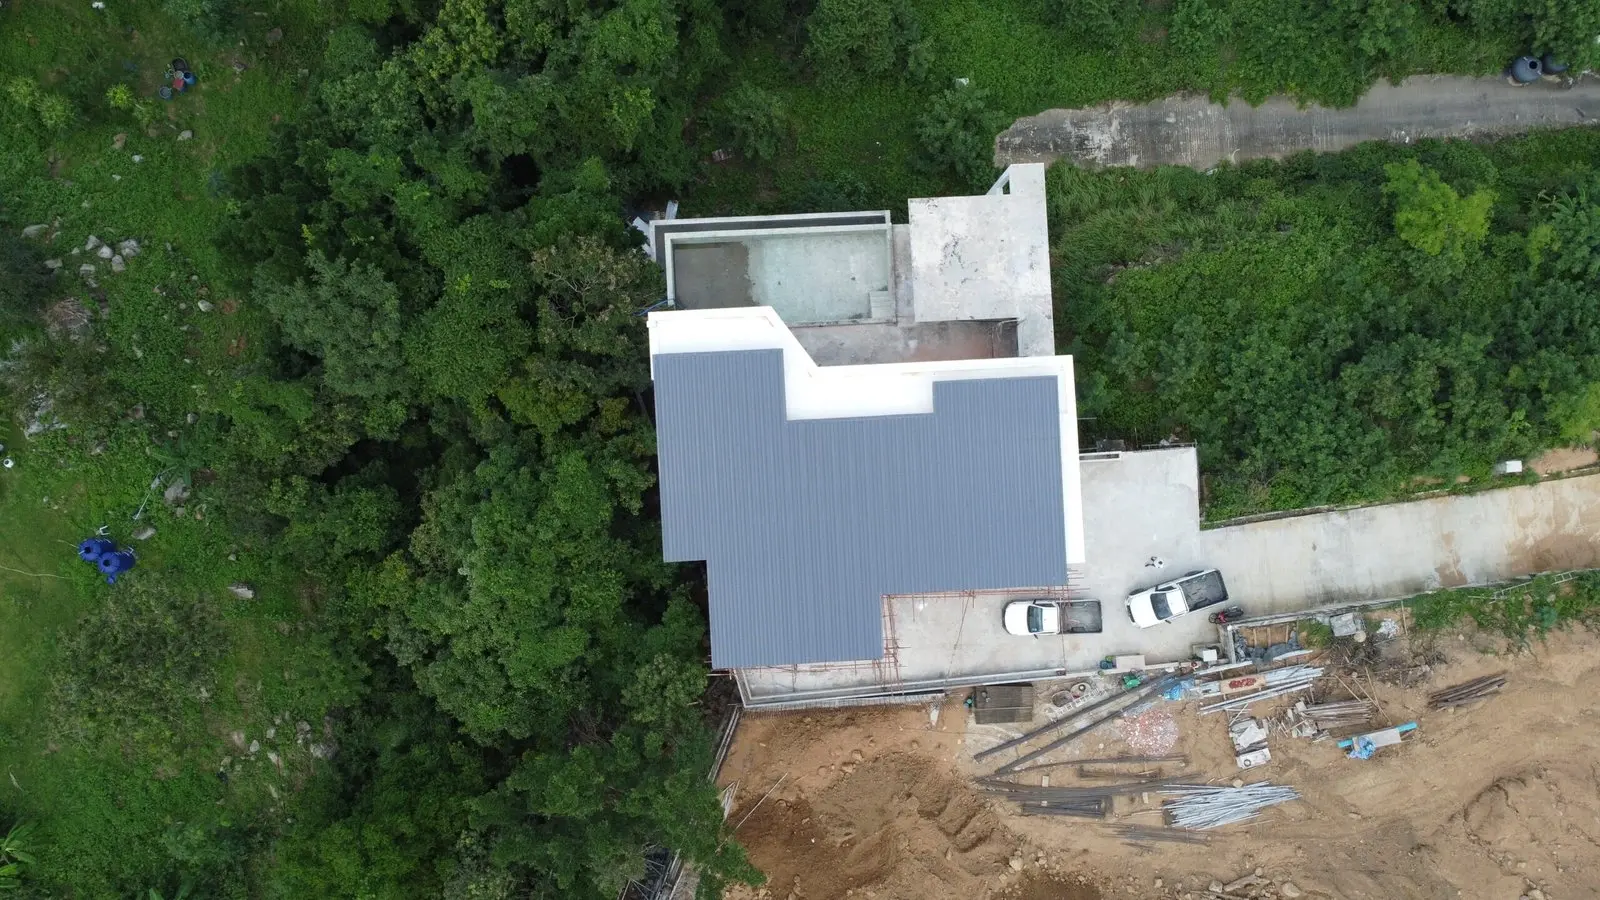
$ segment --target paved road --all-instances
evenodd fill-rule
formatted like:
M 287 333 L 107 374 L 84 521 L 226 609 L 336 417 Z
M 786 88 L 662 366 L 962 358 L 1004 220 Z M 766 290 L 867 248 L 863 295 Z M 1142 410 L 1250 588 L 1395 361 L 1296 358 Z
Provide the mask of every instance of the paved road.
M 1368 140 L 1407 142 L 1428 137 L 1472 137 L 1521 133 L 1535 128 L 1600 124 L 1600 78 L 1585 76 L 1569 87 L 1555 81 L 1514 88 L 1503 79 L 1416 75 L 1397 86 L 1380 81 L 1352 108 L 1299 107 L 1293 99 L 1275 96 L 1256 108 L 1238 99 L 1224 107 L 1197 95 L 1178 95 L 1143 105 L 1116 103 L 1083 110 L 1051 110 L 1019 120 L 996 138 L 996 165 L 1064 159 L 1085 166 L 1129 166 L 1148 168 L 1171 164 L 1206 169 L 1225 159 L 1277 158 L 1303 150 L 1337 151 Z

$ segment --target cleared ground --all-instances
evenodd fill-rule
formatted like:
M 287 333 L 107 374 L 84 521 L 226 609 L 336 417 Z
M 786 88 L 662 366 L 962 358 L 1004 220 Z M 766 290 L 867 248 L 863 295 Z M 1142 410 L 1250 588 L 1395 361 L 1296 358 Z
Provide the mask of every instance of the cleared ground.
M 1498 77 L 1415 76 L 1395 85 L 1380 80 L 1351 108 L 1339 109 L 1299 104 L 1287 97 L 1272 97 L 1256 108 L 1239 99 L 1223 106 L 1201 95 L 1179 94 L 1141 105 L 1117 102 L 1084 109 L 1055 109 L 1018 120 L 996 139 L 996 165 L 1064 159 L 1081 166 L 1130 166 L 1144 168 L 1175 164 L 1204 170 L 1220 162 L 1282 157 L 1304 150 L 1333 152 L 1373 139 L 1405 144 L 1422 138 L 1498 136 L 1544 128 L 1594 124 L 1600 108 L 1600 78 L 1581 77 L 1569 86 L 1552 80 L 1516 88 Z
M 970 787 L 970 777 L 990 770 L 972 763 L 969 750 L 993 742 L 993 728 L 972 726 L 957 694 L 931 717 L 929 708 L 747 715 L 721 777 L 738 785 L 731 821 L 754 860 L 770 877 L 767 887 L 731 897 L 923 899 L 951 897 L 1005 900 L 1084 900 L 1115 895 L 1160 898 L 1200 897 L 1211 880 L 1227 882 L 1258 867 L 1272 882 L 1292 881 L 1307 897 L 1502 900 L 1538 890 L 1550 898 L 1593 897 L 1600 856 L 1600 789 L 1591 757 L 1600 711 L 1600 640 L 1582 632 L 1554 636 L 1530 652 L 1507 655 L 1502 642 L 1478 634 L 1446 636 L 1414 646 L 1400 638 L 1401 664 L 1431 660 L 1431 672 L 1405 688 L 1377 680 L 1372 687 L 1387 722 L 1419 721 L 1415 739 L 1364 762 L 1347 759 L 1330 744 L 1273 734 L 1273 762 L 1248 774 L 1235 768 L 1221 717 L 1196 715 L 1192 703 L 1169 704 L 1179 731 L 1174 753 L 1186 754 L 1200 778 L 1222 782 L 1241 776 L 1294 785 L 1305 799 L 1275 808 L 1256 822 L 1215 831 L 1205 846 L 1157 844 L 1154 851 L 1127 846 L 1093 821 L 1023 817 Z M 1498 670 L 1510 673 L 1504 693 L 1458 711 L 1427 711 L 1426 692 Z M 1130 752 L 1115 725 L 1108 725 L 1047 758 L 1053 760 L 1115 756 Z M 1119 807 L 1126 821 L 1153 825 L 1157 816 Z

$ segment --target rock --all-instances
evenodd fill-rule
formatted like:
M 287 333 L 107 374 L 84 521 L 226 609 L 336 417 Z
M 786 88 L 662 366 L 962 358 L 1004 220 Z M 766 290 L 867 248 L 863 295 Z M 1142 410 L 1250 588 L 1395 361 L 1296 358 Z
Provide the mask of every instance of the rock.
M 111 255 L 111 266 L 113 273 L 123 273 L 126 269 L 126 264 L 124 258 L 119 254 Z
M 271 740 L 275 738 L 276 732 L 276 727 L 268 727 L 266 731 L 266 735 L 267 739 Z
M 283 768 L 281 757 L 276 752 L 268 751 L 267 756 L 269 760 L 274 766 L 280 770 Z
M 213 304 L 205 300 L 198 300 L 196 303 L 196 308 L 202 312 L 210 312 L 215 308 Z
M 110 260 L 114 254 L 114 249 L 108 246 L 101 245 L 96 252 L 96 255 L 101 259 L 106 260 Z
M 228 591 L 236 597 L 243 600 L 253 600 L 256 595 L 252 586 L 242 582 L 234 582 L 227 587 Z
M 1164 885 L 1163 879 L 1159 878 L 1155 878 L 1153 882 L 1153 887 L 1156 889 L 1161 889 Z
M 199 416 L 195 413 L 191 412 L 191 413 L 186 414 L 185 420 L 188 425 L 193 425 L 197 423 Z
M 1543 891 L 1537 888 L 1534 888 L 1529 890 L 1527 895 L 1530 900 L 1546 900 L 1546 896 Z
M 1278 890 L 1281 896 L 1287 898 L 1296 898 L 1302 896 L 1303 892 L 1292 882 L 1286 881 L 1278 885 Z
M 187 130 L 187 129 L 180 132 L 177 137 L 177 141 L 185 141 L 190 140 L 194 137 L 192 130 Z
M 163 501 L 170 506 L 182 503 L 190 495 L 190 489 L 187 481 L 179 479 L 171 483 L 163 493 Z
M 1223 884 L 1219 881 L 1213 880 L 1208 887 L 1209 892 L 1218 894 L 1223 893 Z
M 144 159 L 142 155 L 135 154 L 131 158 L 133 162 L 137 164 L 142 163 Z
M 311 744 L 309 751 L 312 756 L 317 759 L 327 760 L 332 759 L 338 750 L 332 745 L 318 742 Z
M 1016 871 L 1021 871 L 1023 867 L 1023 860 L 1019 857 L 1014 857 L 1010 859 L 1009 864 L 1012 869 Z
M 137 240 L 133 239 L 127 239 L 118 243 L 116 251 L 126 258 L 132 258 L 140 254 L 141 248 Z
M 242 731 L 234 731 L 230 733 L 230 740 L 238 749 L 243 750 L 246 746 L 246 734 Z
M 249 745 L 248 751 L 252 754 L 259 752 L 260 748 L 260 744 L 258 740 L 252 740 Z
M 132 532 L 132 539 L 140 541 L 145 541 L 150 539 L 157 533 L 157 529 L 151 526 L 147 525 L 139 528 Z
M 89 451 L 89 456 L 98 456 L 104 454 L 107 449 L 107 444 L 103 440 L 95 444 Z
M 103 246 L 103 242 L 96 236 L 90 235 L 86 241 L 83 249 L 86 251 L 94 251 Z
M 59 258 L 55 258 L 44 261 L 45 268 L 55 271 L 63 267 L 63 260 Z
M 125 133 L 117 133 L 113 139 L 113 149 L 120 150 L 124 148 L 128 135 Z
M 1236 778 L 1232 782 L 1232 786 L 1235 788 L 1242 788 L 1244 783 L 1241 779 Z
M 25 227 L 22 231 L 23 238 L 35 238 L 41 235 L 48 229 L 48 225 L 44 224 L 33 224 Z
M 86 263 L 81 265 L 78 270 L 79 276 L 87 279 L 93 277 L 97 269 L 94 264 Z

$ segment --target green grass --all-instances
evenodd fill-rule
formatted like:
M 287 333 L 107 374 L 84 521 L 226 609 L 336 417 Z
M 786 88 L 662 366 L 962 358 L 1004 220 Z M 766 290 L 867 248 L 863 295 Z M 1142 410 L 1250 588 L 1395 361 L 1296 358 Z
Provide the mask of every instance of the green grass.
M 1436 591 L 1411 598 L 1404 602 L 1411 608 L 1415 625 L 1422 630 L 1436 630 L 1456 626 L 1470 619 L 1480 629 L 1501 634 L 1519 646 L 1554 629 L 1567 628 L 1575 624 L 1592 624 L 1600 619 L 1600 575 L 1590 572 L 1558 582 L 1557 576 L 1543 575 L 1507 588 L 1468 588 Z
M 177 872 L 193 870 L 247 824 L 269 836 L 291 816 L 296 795 L 321 784 L 327 766 L 293 743 L 295 720 L 309 721 L 320 739 L 324 714 L 352 698 L 353 675 L 308 622 L 318 610 L 302 591 L 302 573 L 279 570 L 217 515 L 216 486 L 198 486 L 180 519 L 147 489 L 164 465 L 151 452 L 162 429 L 183 427 L 185 412 L 223 408 L 238 373 L 257 358 L 266 319 L 246 305 L 226 316 L 227 270 L 211 239 L 226 211 L 220 173 L 264 150 L 274 122 L 295 115 L 323 40 L 310 7 L 267 5 L 272 14 L 241 23 L 246 46 L 204 44 L 164 18 L 156 4 L 114 4 L 109 17 L 82 3 L 46 1 L 13 5 L 0 13 L 0 77 L 24 76 L 73 100 L 81 119 L 64 133 L 16 132 L 0 138 L 0 228 L 59 221 L 59 230 L 44 255 L 62 257 L 70 272 L 90 256 L 70 254 L 92 234 L 108 241 L 137 237 L 144 251 L 118 276 L 96 258 L 107 316 L 101 334 L 119 353 L 139 352 L 116 374 L 147 408 L 147 421 L 114 426 L 97 453 L 94 439 L 71 428 L 29 440 L 0 432 L 18 466 L 0 475 L 0 700 L 0 812 L 38 820 L 36 876 L 68 897 L 126 896 L 149 887 L 175 892 Z M 124 544 L 138 524 L 155 525 L 157 536 L 137 546 L 140 565 L 129 578 L 159 575 L 199 602 L 216 604 L 226 624 L 228 644 L 208 695 L 182 712 L 176 741 L 147 743 L 128 737 L 74 738 L 49 698 L 62 635 L 117 591 L 76 558 L 75 544 L 103 523 Z M 147 130 L 102 99 L 112 84 L 130 84 L 141 97 L 153 97 L 169 58 L 182 55 L 201 74 L 197 87 L 159 106 L 160 118 Z M 253 760 L 231 747 L 227 736 L 237 730 L 264 744 Z M 225 591 L 233 580 L 253 584 L 258 599 L 242 602 Z M 286 40 L 267 46 L 261 37 L 272 27 L 284 27 Z M 86 296 L 86 287 L 67 274 L 61 291 Z M 226 784 L 215 775 L 227 756 L 235 757 Z M 281 755 L 282 771 L 265 760 L 269 749 Z M 220 307 L 208 315 L 197 310 L 202 298 Z

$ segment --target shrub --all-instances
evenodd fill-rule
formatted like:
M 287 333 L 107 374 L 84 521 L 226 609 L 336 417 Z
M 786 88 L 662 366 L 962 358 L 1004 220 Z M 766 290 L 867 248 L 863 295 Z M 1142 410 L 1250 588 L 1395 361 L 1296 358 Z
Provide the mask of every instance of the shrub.
M 188 709 L 199 701 L 212 681 L 214 666 L 226 651 L 227 642 L 218 611 L 210 600 L 179 589 L 155 572 L 137 572 L 121 580 L 100 608 L 86 617 L 63 639 L 59 664 L 53 680 L 52 695 L 60 729 L 71 735 L 100 735 L 165 742 L 179 728 Z
M 1395 203 L 1394 229 L 1405 242 L 1431 256 L 1448 255 L 1455 258 L 1480 245 L 1489 233 L 1489 214 L 1494 202 L 1494 193 L 1482 189 L 1464 198 L 1435 172 L 1413 159 L 1384 166 L 1388 179 L 1382 191 Z
M 716 118 L 719 129 L 742 155 L 757 160 L 771 160 L 777 156 L 787 131 L 786 111 L 780 97 L 773 92 L 748 84 L 740 84 L 719 102 Z
M 161 7 L 168 15 L 184 24 L 197 34 L 209 38 L 218 38 L 226 31 L 233 9 L 231 0 L 161 0 Z
M 1046 10 L 1051 20 L 1068 32 L 1091 41 L 1108 43 L 1116 41 L 1127 33 L 1140 14 L 1143 4 L 1122 0 L 1046 0 Z
M 935 97 L 926 112 L 919 118 L 916 128 L 919 150 L 918 162 L 930 171 L 953 174 L 971 187 L 982 187 L 993 178 L 993 140 L 998 128 L 997 118 L 987 105 L 987 95 L 982 89 L 968 85 L 959 85 L 944 91 Z
M 136 101 L 132 90 L 127 84 L 116 84 L 107 90 L 105 97 L 109 106 L 116 110 L 129 110 L 133 108 Z
M 909 10 L 896 0 L 821 0 L 807 21 L 808 40 L 805 55 L 822 81 L 847 83 L 862 78 L 886 77 L 895 70 L 916 37 Z

